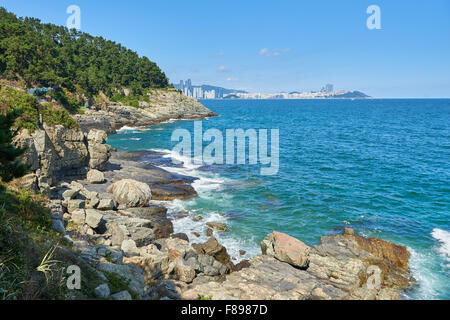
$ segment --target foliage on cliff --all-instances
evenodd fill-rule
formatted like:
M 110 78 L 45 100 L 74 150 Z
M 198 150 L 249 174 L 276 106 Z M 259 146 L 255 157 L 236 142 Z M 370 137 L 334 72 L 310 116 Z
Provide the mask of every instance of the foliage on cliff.
M 19 18 L 0 7 L 0 77 L 11 80 L 19 80 L 24 81 L 27 87 L 49 87 L 56 86 L 90 97 L 102 92 L 111 97 L 116 89 L 125 87 L 135 91 L 147 88 L 163 88 L 168 87 L 168 81 L 165 75 L 155 63 L 150 61 L 147 57 L 141 57 L 135 52 L 117 43 L 74 30 L 69 30 L 65 27 L 41 23 L 40 19 L 30 18 Z
M 0 300 L 33 299 L 57 299 L 66 295 L 66 289 L 63 284 L 64 276 L 62 266 L 48 258 L 52 256 L 47 255 L 58 242 L 60 237 L 52 231 L 52 222 L 48 211 L 44 206 L 45 199 L 38 195 L 32 195 L 28 192 L 15 190 L 0 183 Z
M 14 133 L 12 129 L 16 115 L 14 111 L 8 111 L 0 116 L 0 299 L 14 299 L 26 297 L 33 298 L 43 288 L 48 286 L 44 285 L 42 276 L 39 272 L 40 258 L 48 246 L 47 241 L 53 242 L 52 223 L 48 210 L 44 208 L 44 199 L 40 196 L 23 191 L 8 189 L 4 183 L 10 181 L 16 177 L 20 177 L 25 174 L 27 167 L 15 159 L 22 154 L 24 150 L 16 148 L 11 144 Z M 48 274 L 44 274 L 44 278 L 48 279 Z
M 20 163 L 17 159 L 25 150 L 16 147 L 12 145 L 12 141 L 15 133 L 11 128 L 13 126 L 15 119 L 15 113 L 10 111 L 5 114 L 0 114 L 0 179 L 6 182 L 10 181 L 14 178 L 23 176 L 26 172 L 28 168 L 26 165 Z
M 13 126 L 18 130 L 27 129 L 32 132 L 39 128 L 39 115 L 42 114 L 43 122 L 49 125 L 62 125 L 68 128 L 78 128 L 77 124 L 69 114 L 67 110 L 56 104 L 50 103 L 39 103 L 36 98 L 18 90 L 4 86 L 0 88 L 0 114 L 4 114 L 8 112 L 14 112 L 16 119 Z

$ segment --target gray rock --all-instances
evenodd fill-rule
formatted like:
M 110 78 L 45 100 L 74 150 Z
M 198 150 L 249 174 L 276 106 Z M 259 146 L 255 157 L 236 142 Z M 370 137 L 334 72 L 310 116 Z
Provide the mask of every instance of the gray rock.
M 129 290 L 143 297 L 144 293 L 145 283 L 145 278 L 142 269 L 138 266 L 134 264 L 115 264 L 107 262 L 99 262 L 97 269 L 102 272 L 106 272 L 113 273 L 120 277 L 124 279 L 129 283 L 128 286 Z
M 86 213 L 84 209 L 79 209 L 73 212 L 72 213 L 71 218 L 74 223 L 78 225 L 84 225 L 86 220 Z
M 130 239 L 122 241 L 121 250 L 128 256 L 138 256 L 140 253 L 139 249 L 138 249 L 135 241 L 131 239 Z
M 160 217 L 165 218 L 167 215 L 167 208 L 155 205 L 151 205 L 147 207 L 133 208 L 128 208 L 126 211 L 132 214 L 145 219 L 148 218 L 156 217 Z
M 33 193 L 38 193 L 39 191 L 38 178 L 36 174 L 32 173 L 33 174 L 29 174 L 21 178 L 19 187 L 22 189 L 30 191 Z
M 69 200 L 68 202 L 67 209 L 69 213 L 73 213 L 75 211 L 80 209 L 84 209 L 86 204 L 84 200 Z
M 113 300 L 131 301 L 132 299 L 132 297 L 128 291 L 123 291 L 112 295 Z
M 91 209 L 87 209 L 86 212 L 86 224 L 90 226 L 91 228 L 95 229 L 99 228 L 100 225 L 102 221 L 103 215 L 98 212 L 98 211 Z
M 96 209 L 106 211 L 108 210 L 112 210 L 115 208 L 115 204 L 113 199 L 101 199 L 97 205 Z
M 103 284 L 94 289 L 95 295 L 99 298 L 106 298 L 110 296 L 110 290 L 108 285 L 107 284 Z
M 52 219 L 53 221 L 53 227 L 54 231 L 55 231 L 64 235 L 65 234 L 65 230 L 64 223 L 59 219 Z
M 87 174 L 87 179 L 89 183 L 98 184 L 104 183 L 105 182 L 105 178 L 103 173 L 97 170 L 93 169 L 91 169 Z
M 69 200 L 75 199 L 78 194 L 79 194 L 79 190 L 69 189 L 70 190 L 66 190 L 62 195 L 64 199 L 64 200 L 68 201 Z
M 140 227 L 138 227 L 131 230 L 130 231 L 131 235 L 131 239 L 136 242 L 135 243 L 137 247 L 143 247 L 148 245 L 152 243 L 155 239 L 155 235 L 152 229 Z
M 89 143 L 88 144 L 88 149 L 90 157 L 89 164 L 90 169 L 96 169 L 101 171 L 106 169 L 106 166 L 111 155 L 111 146 L 104 144 L 107 139 L 107 133 L 101 130 L 92 129 L 89 133 L 87 138 Z

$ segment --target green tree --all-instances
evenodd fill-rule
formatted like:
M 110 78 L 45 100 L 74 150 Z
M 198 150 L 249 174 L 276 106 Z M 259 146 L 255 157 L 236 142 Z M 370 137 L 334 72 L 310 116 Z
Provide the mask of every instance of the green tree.
M 12 140 L 16 132 L 11 129 L 14 124 L 16 116 L 15 112 L 8 112 L 5 114 L 0 114 L 0 177 L 4 182 L 8 182 L 15 178 L 20 177 L 24 175 L 28 169 L 28 166 L 21 163 L 16 159 L 23 154 L 25 150 L 21 148 L 17 148 L 12 145 Z

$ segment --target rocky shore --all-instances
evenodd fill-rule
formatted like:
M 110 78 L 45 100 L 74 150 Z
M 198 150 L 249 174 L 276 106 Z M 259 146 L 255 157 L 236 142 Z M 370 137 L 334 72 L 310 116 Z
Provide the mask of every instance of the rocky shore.
M 318 245 L 310 247 L 299 240 L 278 232 L 270 233 L 261 243 L 261 255 L 236 263 L 214 236 L 218 232 L 226 232 L 227 226 L 209 221 L 208 242 L 195 244 L 195 235 L 174 234 L 173 225 L 166 208 L 159 204 L 161 200 L 187 199 L 198 196 L 192 185 L 196 178 L 174 174 L 158 167 L 159 155 L 151 151 L 133 152 L 115 152 L 106 144 L 108 135 L 123 125 L 142 126 L 174 118 L 199 118 L 216 115 L 197 102 L 169 92 L 158 94 L 153 105 L 136 108 L 116 105 L 100 106 L 89 109 L 85 115 L 76 117 L 81 130 L 74 130 L 43 125 L 41 129 L 31 134 L 25 130 L 16 138 L 16 144 L 28 147 L 23 160 L 31 165 L 32 173 L 22 178 L 21 187 L 48 195 L 55 230 L 63 235 L 66 243 L 57 247 L 56 258 L 78 265 L 82 270 L 82 274 L 95 278 L 93 291 L 96 298 L 121 300 L 140 299 L 238 299 L 323 299 L 400 299 L 402 292 L 414 282 L 410 275 L 408 264 L 410 255 L 406 248 L 375 238 L 366 239 L 355 234 L 352 229 L 345 229 L 342 234 L 323 237 Z M 127 285 L 117 286 L 117 278 Z
M 141 108 L 126 106 L 116 103 L 105 103 L 93 106 L 86 110 L 84 115 L 79 115 L 74 118 L 78 123 L 81 131 L 88 132 L 92 129 L 99 129 L 104 131 L 108 134 L 112 134 L 122 127 L 127 126 L 138 127 L 152 125 L 167 121 L 173 119 L 199 119 L 218 116 L 217 114 L 211 111 L 206 108 L 196 100 L 185 96 L 177 91 L 158 90 L 154 90 L 151 95 L 149 103 L 145 102 L 140 102 Z

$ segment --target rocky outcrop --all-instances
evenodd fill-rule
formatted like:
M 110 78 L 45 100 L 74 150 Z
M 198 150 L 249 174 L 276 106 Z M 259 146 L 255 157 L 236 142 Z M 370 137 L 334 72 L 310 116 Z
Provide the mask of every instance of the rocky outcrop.
M 109 145 L 105 144 L 107 140 L 107 136 L 106 132 L 97 129 L 93 129 L 87 134 L 89 157 L 89 166 L 91 169 L 95 169 L 103 171 L 106 167 L 109 159 L 111 155 L 111 148 Z
M 277 241 L 286 244 L 292 242 L 294 246 L 288 246 L 286 253 L 295 254 L 295 247 L 305 253 L 305 244 L 299 244 L 288 236 L 279 234 L 269 235 L 264 241 L 263 250 L 274 254 L 257 256 L 250 261 L 250 266 L 227 276 L 225 280 L 219 282 L 209 280 L 194 282 L 183 289 L 182 297 L 186 299 L 195 299 L 198 295 L 211 296 L 215 299 L 246 300 L 258 299 L 263 300 L 294 300 L 369 299 L 389 300 L 394 299 L 400 299 L 401 290 L 407 288 L 412 281 L 408 269 L 409 254 L 405 248 L 379 239 L 368 239 L 355 235 L 352 230 L 348 229 L 341 235 L 323 237 L 320 244 L 308 250 L 309 264 L 307 268 L 300 269 L 292 266 L 291 259 L 286 263 L 275 257 L 275 250 L 271 251 L 270 247 L 275 248 Z M 282 247 L 277 249 L 283 251 L 287 248 Z
M 85 134 L 81 131 L 65 128 L 59 125 L 52 127 L 44 125 L 43 128 L 32 133 L 27 130 L 23 130 L 14 138 L 14 145 L 26 148 L 26 152 L 22 157 L 22 161 L 30 166 L 31 174 L 26 177 L 23 186 L 34 191 L 40 191 L 47 195 L 58 180 L 69 177 L 79 177 L 85 175 L 89 168 L 103 169 L 110 156 L 110 147 L 105 144 L 106 140 L 106 133 L 96 130 L 89 134 Z
M 147 206 L 152 198 L 152 194 L 150 188 L 147 184 L 133 180 L 129 179 L 125 179 L 114 183 L 108 188 L 108 192 L 112 194 L 115 201 L 125 208 L 142 207 Z
M 217 116 L 217 115 L 206 108 L 196 100 L 188 97 L 176 91 L 160 89 L 162 90 L 155 89 L 149 95 L 150 102 L 141 103 L 139 108 L 128 106 L 124 106 L 117 103 L 105 103 L 99 106 L 94 106 L 86 110 L 84 115 L 78 115 L 74 117 L 82 131 L 88 132 L 92 129 L 97 128 L 102 130 L 110 134 L 124 126 L 130 126 L 134 127 L 145 126 L 162 122 L 172 119 L 194 119 Z

